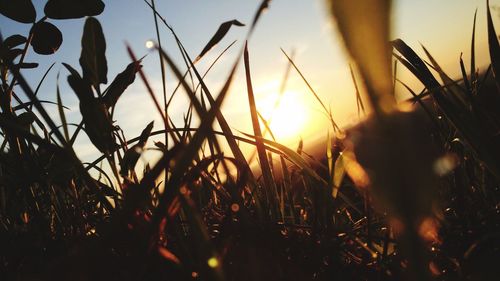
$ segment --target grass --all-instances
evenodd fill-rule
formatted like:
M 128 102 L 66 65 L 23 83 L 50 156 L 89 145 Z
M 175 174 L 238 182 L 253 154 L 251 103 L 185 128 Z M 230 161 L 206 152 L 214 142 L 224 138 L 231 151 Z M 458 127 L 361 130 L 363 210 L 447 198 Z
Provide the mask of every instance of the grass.
M 475 14 L 471 51 L 470 74 L 466 73 L 465 63 L 459 59 L 463 76 L 458 82 L 447 76 L 424 46 L 425 60 L 401 39 L 388 42 L 390 1 L 380 1 L 380 13 L 361 17 L 350 1 L 335 1 L 332 11 L 356 67 L 351 69 L 359 114 L 369 112 L 365 120 L 351 128 L 338 128 L 331 111 L 325 106 L 292 58 L 282 50 L 289 62 L 282 86 L 293 68 L 303 80 L 332 123 L 325 150 L 311 157 L 300 147 L 296 150 L 265 138 L 265 132 L 273 133 L 256 108 L 252 82 L 251 53 L 246 44 L 232 64 L 222 89 L 216 94 L 203 80 L 208 71 L 202 75 L 196 64 L 234 27 L 242 25 L 237 19 L 223 23 L 199 55 L 193 60 L 174 30 L 155 9 L 154 1 L 146 2 L 152 11 L 159 43 L 159 29 L 165 27 L 175 39 L 188 71 L 183 73 L 160 44 L 156 46 L 163 83 L 162 102 L 158 100 L 141 66 L 141 59 L 128 47 L 131 63 L 111 81 L 107 81 L 105 38 L 99 21 L 92 17 L 86 19 L 80 63 L 82 72 L 66 64 L 67 81 L 80 100 L 81 124 L 68 124 L 57 81 L 55 102 L 38 100 L 37 93 L 45 75 L 34 92 L 18 69 L 35 66 L 23 62 L 35 36 L 16 35 L 0 40 L 1 51 L 0 126 L 2 130 L 0 162 L 0 274 L 3 280 L 110 280 L 351 280 L 496 280 L 498 275 L 500 174 L 499 135 L 500 117 L 494 104 L 499 104 L 498 61 L 500 49 L 489 10 L 487 14 L 491 65 L 482 76 L 475 67 Z M 151 121 L 137 138 L 126 139 L 111 120 L 116 102 L 131 83 L 143 83 L 161 117 L 163 128 L 157 130 Z M 235 134 L 220 109 L 242 58 L 244 63 L 253 134 Z M 81 163 L 72 146 L 80 133 L 85 133 L 102 155 L 91 163 Z M 170 119 L 168 105 L 179 88 L 190 98 L 183 124 L 179 128 Z M 409 69 L 425 86 L 426 90 L 418 94 L 392 74 L 391 67 L 399 64 Z M 376 29 L 372 49 L 366 51 L 355 35 L 358 27 L 352 19 L 365 21 Z M 412 95 L 416 110 L 402 110 L 393 97 L 394 83 L 401 83 Z M 74 18 L 97 15 L 101 5 L 96 1 L 96 10 L 77 6 L 56 16 Z M 143 152 L 152 149 L 159 151 L 162 157 L 154 165 L 147 163 L 140 172 L 137 164 Z M 250 40 L 259 20 L 270 1 L 261 1 L 245 39 Z M 168 66 L 180 83 L 168 97 L 164 71 Z M 240 143 L 250 144 L 257 153 L 258 169 L 251 169 L 252 157 L 245 159 Z M 29 15 L 20 10 L 1 10 L 15 20 L 29 22 Z M 52 119 L 42 105 L 48 102 L 57 104 L 59 120 Z M 47 39 L 49 46 L 44 52 L 56 50 L 60 41 Z M 362 83 L 368 91 L 365 105 L 357 85 Z M 24 102 L 13 90 L 16 86 L 27 96 Z M 192 126 L 193 115 L 201 120 L 197 127 Z M 213 61 L 212 67 L 234 42 Z M 392 50 L 383 57 L 377 50 Z M 222 150 L 226 142 L 232 153 Z M 151 136 L 162 140 L 152 144 Z M 43 26 L 46 17 L 35 23 Z M 212 129 L 217 122 L 221 131 Z

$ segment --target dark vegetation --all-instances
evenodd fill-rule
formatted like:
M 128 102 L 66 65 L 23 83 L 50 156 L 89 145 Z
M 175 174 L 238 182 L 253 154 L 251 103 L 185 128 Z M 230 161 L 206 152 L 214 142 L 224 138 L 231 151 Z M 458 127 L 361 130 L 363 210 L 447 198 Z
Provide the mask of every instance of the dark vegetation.
M 190 100 L 183 127 L 175 127 L 167 114 L 169 98 L 164 91 L 164 101 L 156 100 L 141 68 L 141 60 L 129 49 L 131 63 L 113 79 L 108 81 L 104 35 L 96 16 L 105 9 L 102 1 L 47 1 L 45 15 L 38 20 L 30 0 L 1 1 L 0 13 L 18 22 L 34 24 L 29 34 L 0 38 L 0 124 L 2 135 L 0 158 L 0 280 L 461 280 L 497 280 L 500 275 L 500 94 L 500 49 L 489 11 L 487 15 L 491 65 L 481 76 L 475 65 L 473 47 L 468 75 L 465 63 L 460 59 L 463 76 L 458 82 L 447 76 L 428 52 L 426 62 L 401 40 L 388 41 L 390 1 L 379 1 L 378 12 L 368 16 L 352 1 L 332 1 L 332 12 L 366 89 L 371 115 L 360 124 L 344 131 L 338 128 L 327 108 L 335 136 L 328 139 L 327 151 L 310 157 L 300 149 L 291 149 L 262 137 L 269 129 L 256 110 L 252 87 L 249 50 L 245 47 L 233 65 L 222 90 L 216 94 L 207 87 L 196 65 L 226 34 L 231 27 L 243 25 L 236 20 L 223 23 L 201 53 L 193 60 L 169 25 L 155 10 L 154 1 L 146 2 L 153 11 L 157 29 L 167 27 L 175 38 L 189 71 L 182 73 L 169 56 L 158 46 L 162 73 L 168 67 L 172 69 Z M 50 55 L 62 44 L 63 34 L 46 19 L 71 19 L 86 17 L 80 61 L 81 70 L 66 64 L 67 81 L 80 101 L 81 124 L 68 125 L 58 85 L 56 100 L 60 120 L 50 118 L 36 93 L 19 72 L 38 65 L 24 60 L 27 51 Z M 144 82 L 164 120 L 159 130 L 151 122 L 137 138 L 126 140 L 113 120 L 113 111 L 116 101 L 137 76 Z M 220 108 L 238 66 L 243 55 L 254 135 L 237 136 L 231 130 Z M 410 112 L 399 109 L 392 95 L 394 83 L 404 83 L 391 75 L 392 61 L 409 69 L 425 86 L 424 92 L 416 93 L 408 87 L 419 109 Z M 102 155 L 92 163 L 82 163 L 76 156 L 73 145 L 78 135 L 85 133 Z M 142 151 L 153 147 L 163 154 L 159 162 L 137 173 L 136 165 Z M 243 142 L 254 145 L 260 166 L 259 171 L 252 170 L 237 144 Z M 370 24 L 378 39 L 368 45 L 359 41 L 359 20 Z M 249 28 L 248 39 L 270 1 L 262 1 Z M 147 140 L 153 135 L 164 137 L 153 145 Z M 202 121 L 196 129 L 191 123 L 195 114 Z M 223 141 L 228 144 L 230 152 L 221 151 Z M 211 129 L 215 121 L 220 125 L 221 131 Z M 90 171 L 97 171 L 98 177 L 90 176 Z M 291 59 L 291 66 L 302 75 Z M 364 106 L 357 92 L 360 109 Z

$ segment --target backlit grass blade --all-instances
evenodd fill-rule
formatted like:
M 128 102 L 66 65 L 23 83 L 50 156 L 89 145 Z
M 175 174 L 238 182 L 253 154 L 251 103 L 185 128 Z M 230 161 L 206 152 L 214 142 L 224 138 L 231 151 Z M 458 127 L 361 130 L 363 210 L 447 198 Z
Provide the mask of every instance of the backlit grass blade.
M 52 63 L 48 69 L 47 69 L 37 85 L 36 89 L 35 87 L 34 95 L 37 96 L 39 90 L 44 81 L 48 74 L 55 64 L 55 63 L 56 62 Z M 30 105 L 30 110 L 31 110 L 33 105 Z
M 487 14 L 488 36 L 488 43 L 491 62 L 493 71 L 498 89 L 500 90 L 500 45 L 498 41 L 497 34 L 493 22 L 489 5 L 489 0 L 487 0 Z
M 359 92 L 358 84 L 355 77 L 353 69 L 351 64 L 349 64 L 350 71 L 353 82 L 355 89 L 356 93 L 356 100 L 358 117 L 360 117 L 361 110 L 364 113 L 366 113 L 363 101 L 361 97 L 360 90 Z
M 446 87 L 446 88 L 451 95 L 450 98 L 453 98 L 458 104 L 458 106 L 461 106 L 467 109 L 468 105 L 465 95 L 466 95 L 464 89 L 459 86 L 458 83 L 453 80 L 445 73 L 437 62 L 426 48 L 422 45 L 423 50 L 429 59 L 434 70 L 439 74 L 441 79 Z
M 259 118 L 262 122 L 265 128 L 265 132 L 264 130 L 263 135 L 264 135 L 266 131 L 269 132 L 270 135 L 273 140 L 277 140 L 276 139 L 270 127 L 270 122 L 263 117 L 259 111 L 257 111 L 258 116 Z M 251 156 L 250 159 L 252 158 Z
M 168 112 L 167 93 L 166 86 L 167 88 L 166 77 L 166 73 L 164 61 L 161 57 L 161 54 L 158 54 L 159 58 L 162 84 L 163 107 L 168 120 Z M 162 49 L 160 32 L 159 29 L 158 22 L 158 18 L 155 5 L 155 1 L 151 0 L 151 7 L 153 11 L 153 15 L 155 26 L 156 36 L 159 48 Z M 165 134 L 164 140 L 165 144 L 168 148 L 168 134 Z M 168 127 L 165 123 L 164 127 L 167 131 Z M 168 169 L 166 168 L 164 173 L 168 174 Z
M 276 194 L 277 189 L 272 173 L 265 148 L 262 141 L 262 133 L 260 127 L 255 100 L 251 78 L 250 69 L 249 57 L 247 44 L 245 44 L 244 57 L 245 72 L 247 88 L 248 98 L 250 109 L 252 124 L 255 136 L 256 136 L 256 147 L 258 154 L 260 165 L 261 171 L 264 179 L 265 187 L 265 193 L 269 195 L 270 194 Z M 271 203 L 271 208 L 275 207 L 274 204 L 273 196 L 270 196 L 269 200 Z
M 69 136 L 68 127 L 61 98 L 60 94 L 59 81 L 59 72 L 57 76 L 56 88 L 57 102 L 59 115 L 62 123 L 63 133 L 64 131 L 64 136 L 66 141 L 69 142 Z
M 471 42 L 471 51 L 470 76 L 470 80 L 471 84 L 470 84 L 472 92 L 473 97 L 477 92 L 477 81 L 476 73 L 475 52 L 475 34 L 476 26 L 477 8 L 474 14 L 473 26 Z
M 339 190 L 343 180 L 346 173 L 346 171 L 343 154 L 341 152 L 335 161 L 335 163 L 333 173 L 333 177 L 332 184 L 333 182 L 332 191 L 332 197 L 335 198 L 337 197 Z
M 463 80 L 465 88 L 466 88 L 466 93 L 467 91 L 469 97 L 470 99 L 470 94 L 472 91 L 467 74 L 465 69 L 464 60 L 463 62 L 462 55 L 463 55 L 461 52 L 460 57 L 460 66 Z

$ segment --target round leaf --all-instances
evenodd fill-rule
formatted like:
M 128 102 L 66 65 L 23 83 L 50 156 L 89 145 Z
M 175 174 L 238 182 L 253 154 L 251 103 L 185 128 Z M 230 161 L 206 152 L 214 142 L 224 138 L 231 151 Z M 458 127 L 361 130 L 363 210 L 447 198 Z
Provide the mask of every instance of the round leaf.
M 105 5 L 101 0 L 87 0 L 83 1 L 79 0 L 49 0 L 45 6 L 44 11 L 47 17 L 54 19 L 70 19 L 81 18 L 87 16 L 95 16 L 100 14 L 103 12 Z
M 36 12 L 31 0 L 0 0 L 0 13 L 9 18 L 22 23 L 31 23 L 35 22 L 36 16 Z
M 62 34 L 57 27 L 50 23 L 46 22 L 42 22 L 37 24 L 32 28 L 33 36 L 31 44 L 35 52 L 39 54 L 46 55 L 52 54 L 56 52 L 62 43 L 63 39 Z
M 3 45 L 4 46 L 8 49 L 18 46 L 25 43 L 26 41 L 26 37 L 23 36 L 18 34 L 17 34 L 10 36 L 4 40 Z

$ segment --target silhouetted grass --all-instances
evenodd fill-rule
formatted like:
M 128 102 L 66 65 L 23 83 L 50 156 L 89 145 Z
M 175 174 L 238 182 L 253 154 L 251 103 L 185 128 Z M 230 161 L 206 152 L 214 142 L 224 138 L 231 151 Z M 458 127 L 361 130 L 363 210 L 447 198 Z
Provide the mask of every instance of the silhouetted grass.
M 237 20 L 223 22 L 194 61 L 174 30 L 155 9 L 154 1 L 147 3 L 154 15 L 163 85 L 162 104 L 157 98 L 133 50 L 127 47 L 131 62 L 108 84 L 104 36 L 99 20 L 90 17 L 99 14 L 104 6 L 100 0 L 73 6 L 51 0 L 45 12 L 49 18 L 80 18 L 86 16 L 80 62 L 82 72 L 65 63 L 67 80 L 79 100 L 82 120 L 79 124 L 69 124 L 57 80 L 55 102 L 39 100 L 36 94 L 51 65 L 34 92 L 18 70 L 36 66 L 24 62 L 26 51 L 55 52 L 62 41 L 55 30 L 0 38 L 0 66 L 3 72 L 0 90 L 0 126 L 2 130 L 0 160 L 0 276 L 2 280 L 449 280 L 496 280 L 498 275 L 500 174 L 499 135 L 500 128 L 498 74 L 499 47 L 489 8 L 487 13 L 491 67 L 481 76 L 475 65 L 475 14 L 471 53 L 471 72 L 467 76 L 465 63 L 459 58 L 463 78 L 456 82 L 444 72 L 428 50 L 424 48 L 429 64 L 401 40 L 388 41 L 390 1 L 378 1 L 380 13 L 364 14 L 350 1 L 333 1 L 333 12 L 359 75 L 351 68 L 359 114 L 368 114 L 364 120 L 351 128 L 339 128 L 329 110 L 290 56 L 283 51 L 290 64 L 284 77 L 284 86 L 291 66 L 296 70 L 328 116 L 330 125 L 326 148 L 310 157 L 299 144 L 297 151 L 264 136 L 266 131 L 273 135 L 268 121 L 258 113 L 251 80 L 251 51 L 245 43 L 232 65 L 222 88 L 217 94 L 204 81 L 205 75 L 232 44 L 222 52 L 203 75 L 196 64 L 224 38 L 231 27 L 244 25 Z M 117 101 L 130 84 L 143 82 L 163 123 L 159 131 L 151 121 L 136 138 L 126 139 L 111 117 Z M 253 134 L 234 134 L 221 108 L 242 59 L 244 63 Z M 0 6 L 0 12 L 17 21 L 32 23 L 43 30 L 46 17 L 35 23 L 28 0 L 20 2 L 11 7 Z M 187 69 L 184 74 L 160 44 L 159 20 L 175 39 Z M 395 60 L 408 69 L 425 85 L 426 90 L 419 94 L 392 75 L 391 48 Z M 81 163 L 72 146 L 83 131 L 102 155 L 91 163 Z M 167 107 L 179 88 L 189 97 L 184 123 L 177 127 L 172 121 Z M 414 96 L 408 102 L 419 103 L 411 111 L 402 109 L 392 95 L 397 80 Z M 146 163 L 140 172 L 137 163 L 145 150 L 158 150 L 161 158 L 154 164 Z M 260 17 L 271 1 L 261 1 L 245 39 L 250 40 Z M 258 153 L 258 168 L 251 170 L 252 156 L 245 158 L 240 143 L 250 144 Z M 360 26 L 372 26 L 375 40 L 369 44 L 355 36 Z M 165 70 L 168 66 L 180 84 L 170 93 L 166 93 Z M 42 103 L 54 103 L 57 107 L 59 121 L 50 117 Z M 367 106 L 363 102 L 357 83 L 363 83 L 367 91 Z M 24 102 L 13 90 L 18 89 L 28 97 Z M 201 120 L 197 128 L 192 126 L 193 117 Z M 161 136 L 161 141 L 151 143 L 151 136 Z M 366 21 L 369 25 L 356 25 L 356 20 Z M 437 73 L 443 83 L 438 82 L 433 73 Z M 218 123 L 220 131 L 212 129 Z

